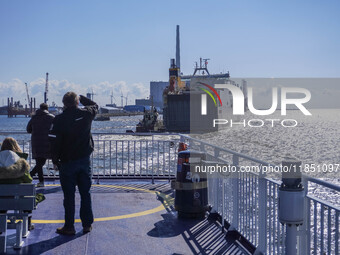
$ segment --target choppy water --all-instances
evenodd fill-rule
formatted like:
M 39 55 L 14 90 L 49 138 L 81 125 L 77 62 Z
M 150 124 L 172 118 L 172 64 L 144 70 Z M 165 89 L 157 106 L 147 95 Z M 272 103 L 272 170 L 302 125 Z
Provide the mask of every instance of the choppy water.
M 274 164 L 279 164 L 287 157 L 293 157 L 300 160 L 305 164 L 314 164 L 317 166 L 340 164 L 340 109 L 316 109 L 310 110 L 313 116 L 305 116 L 299 111 L 288 111 L 286 116 L 281 116 L 279 110 L 269 117 L 272 119 L 295 119 L 298 123 L 297 127 L 291 128 L 282 127 L 280 124 L 275 124 L 273 128 L 268 121 L 263 127 L 253 127 L 238 125 L 226 128 L 217 132 L 192 136 L 209 142 L 224 148 L 231 149 Z M 92 131 L 95 132 L 111 132 L 124 133 L 128 129 L 135 130 L 135 126 L 143 116 L 121 116 L 112 118 L 110 121 L 94 121 Z M 24 131 L 30 118 L 8 118 L 5 116 L 0 116 L 0 131 Z M 316 177 L 325 177 L 332 178 L 335 182 L 340 183 L 340 165 L 336 171 L 316 172 Z M 259 116 L 251 116 L 249 112 L 243 119 L 259 119 Z M 260 117 L 260 119 L 268 119 L 268 117 Z M 1 141 L 5 136 L 0 136 Z
M 111 132 L 124 133 L 128 129 L 135 130 L 136 125 L 143 116 L 120 116 L 118 117 L 114 117 L 109 120 L 111 121 L 94 121 L 92 125 L 92 132 Z M 0 131 L 26 131 L 26 126 L 30 118 L 19 117 L 15 118 L 7 118 L 7 116 L 0 116 Z
M 299 124 L 295 127 L 287 128 L 277 124 L 271 127 L 271 122 L 267 122 L 263 127 L 252 127 L 240 125 L 230 126 L 218 132 L 198 135 L 192 135 L 199 139 L 204 140 L 224 148 L 228 148 L 273 164 L 280 164 L 286 157 L 295 158 L 302 161 L 305 164 L 313 164 L 325 167 L 331 165 L 340 164 L 340 109 L 317 109 L 311 110 L 312 116 L 305 116 L 299 111 L 288 111 L 286 116 L 281 116 L 278 110 L 270 119 L 295 119 Z M 326 171 L 326 173 L 317 171 L 315 176 L 320 177 L 334 178 L 340 184 L 340 165 L 336 171 L 331 172 Z M 252 119 L 269 119 L 268 117 L 251 116 L 249 113 L 243 118 L 247 120 Z

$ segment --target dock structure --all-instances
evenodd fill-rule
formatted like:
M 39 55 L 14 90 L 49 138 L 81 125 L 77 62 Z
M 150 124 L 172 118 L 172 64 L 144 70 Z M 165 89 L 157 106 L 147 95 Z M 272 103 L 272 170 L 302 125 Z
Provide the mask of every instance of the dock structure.
M 49 170 L 50 164 L 45 171 L 48 186 L 43 190 L 47 199 L 34 211 L 33 216 L 36 228 L 26 240 L 20 254 L 61 254 L 71 251 L 76 251 L 80 254 L 108 254 L 113 251 L 117 254 L 272 254 L 339 254 L 339 220 L 340 208 L 339 204 L 340 186 L 318 179 L 302 175 L 299 197 L 290 204 L 289 208 L 280 207 L 279 197 L 287 201 L 291 195 L 283 197 L 283 181 L 269 178 L 263 170 L 258 173 L 250 172 L 238 172 L 232 176 L 221 173 L 214 174 L 208 180 L 208 199 L 210 210 L 208 218 L 186 220 L 178 218 L 173 206 L 174 192 L 168 182 L 175 178 L 177 170 L 177 153 L 179 141 L 187 143 L 191 149 L 206 153 L 207 160 L 216 162 L 239 169 L 244 162 L 262 167 L 271 165 L 270 163 L 181 134 L 120 134 L 94 133 L 95 150 L 92 156 L 93 182 L 92 195 L 95 218 L 94 230 L 88 235 L 81 234 L 81 223 L 76 223 L 77 234 L 73 237 L 61 237 L 53 232 L 63 223 L 62 195 L 57 172 Z M 294 211 L 294 206 L 298 206 L 302 218 L 288 224 L 290 211 Z M 30 138 L 18 141 L 26 152 L 30 152 Z M 9 246 L 6 251 L 10 254 L 16 254 Z M 332 199 L 325 198 L 325 190 L 327 190 Z M 12 132 L 11 136 L 24 134 Z M 9 135 L 10 133 L 1 132 L 0 135 Z
M 20 103 L 20 101 L 13 101 L 13 97 L 7 99 L 7 115 L 9 118 L 14 117 L 20 116 L 29 117 L 35 112 L 36 108 L 36 99 L 34 98 L 30 98 L 30 100 L 29 105 L 25 105 L 25 107 L 23 107 Z

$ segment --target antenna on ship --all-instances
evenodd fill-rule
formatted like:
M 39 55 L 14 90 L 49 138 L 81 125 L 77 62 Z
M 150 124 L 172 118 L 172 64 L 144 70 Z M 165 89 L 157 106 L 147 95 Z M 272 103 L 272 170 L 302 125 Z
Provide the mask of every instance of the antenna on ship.
M 210 75 L 210 74 L 207 68 L 209 58 L 204 59 L 200 58 L 200 63 L 199 67 L 197 62 L 195 62 L 196 64 L 195 63 L 195 68 L 193 76 L 195 75 L 197 71 L 199 71 L 198 74 L 201 70 L 203 75 L 204 75 L 204 71 L 208 74 L 206 75 Z

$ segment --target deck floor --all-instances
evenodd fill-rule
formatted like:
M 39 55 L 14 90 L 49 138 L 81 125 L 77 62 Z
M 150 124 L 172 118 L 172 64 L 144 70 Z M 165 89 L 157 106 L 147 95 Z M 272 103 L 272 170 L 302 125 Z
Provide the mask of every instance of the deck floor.
M 63 207 L 63 195 L 59 184 L 50 182 L 45 188 L 38 189 L 38 192 L 44 193 L 46 198 L 33 213 L 35 228 L 25 240 L 24 247 L 20 250 L 13 249 L 15 234 L 14 230 L 8 230 L 7 254 L 124 254 L 153 254 L 157 255 L 168 254 L 248 254 L 236 240 L 227 240 L 221 232 L 219 223 L 213 220 L 206 219 L 202 220 L 188 220 L 178 219 L 173 209 L 173 193 L 168 182 L 157 181 L 153 186 L 149 181 L 125 181 L 101 181 L 99 185 L 92 185 L 92 199 L 94 214 L 96 219 L 91 233 L 83 235 L 81 223 L 77 222 L 75 225 L 77 233 L 74 237 L 61 236 L 55 233 L 56 228 L 62 226 L 64 212 Z M 79 219 L 79 193 L 76 194 L 76 218 Z

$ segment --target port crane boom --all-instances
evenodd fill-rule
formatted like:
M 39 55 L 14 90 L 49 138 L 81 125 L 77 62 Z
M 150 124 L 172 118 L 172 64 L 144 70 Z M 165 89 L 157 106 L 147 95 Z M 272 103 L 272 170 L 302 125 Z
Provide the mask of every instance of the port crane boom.
M 47 103 L 48 99 L 47 97 L 48 93 L 48 77 L 49 73 L 46 73 L 46 82 L 45 86 L 44 99 L 44 103 Z
M 28 86 L 26 82 L 25 84 L 27 97 L 27 103 L 29 107 L 30 105 L 30 99 L 28 90 Z

